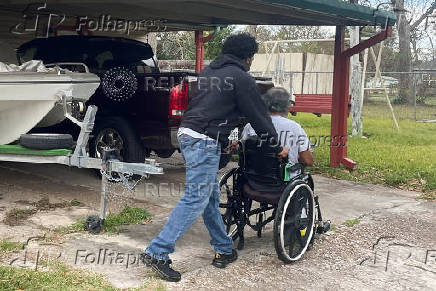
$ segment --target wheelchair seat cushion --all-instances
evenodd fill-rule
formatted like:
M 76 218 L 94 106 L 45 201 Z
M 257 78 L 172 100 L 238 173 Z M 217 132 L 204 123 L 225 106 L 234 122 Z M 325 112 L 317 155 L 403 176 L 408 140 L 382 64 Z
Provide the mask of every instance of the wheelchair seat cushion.
M 244 183 L 244 184 L 242 188 L 242 193 L 244 197 L 254 200 L 258 202 L 265 202 L 274 205 L 278 204 L 279 201 L 282 193 L 282 191 L 278 192 L 261 192 L 253 189 L 248 183 Z

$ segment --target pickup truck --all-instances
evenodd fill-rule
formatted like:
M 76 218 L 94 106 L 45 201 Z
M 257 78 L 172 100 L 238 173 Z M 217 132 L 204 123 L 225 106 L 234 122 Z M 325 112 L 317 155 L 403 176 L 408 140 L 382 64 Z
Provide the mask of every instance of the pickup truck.
M 85 105 L 96 105 L 98 109 L 94 129 L 89 143 L 91 156 L 100 158 L 104 147 L 116 148 L 120 150 L 122 160 L 126 162 L 144 162 L 145 157 L 149 157 L 152 151 L 162 158 L 170 157 L 178 148 L 177 133 L 183 114 L 187 106 L 190 96 L 194 94 L 197 87 L 197 74 L 188 72 L 159 72 L 157 60 L 149 44 L 130 39 L 115 37 L 70 35 L 35 39 L 20 46 L 17 50 L 17 56 L 19 64 L 32 60 L 42 60 L 44 64 L 57 64 L 61 67 L 76 71 L 84 70 L 81 64 L 85 64 L 91 73 L 97 74 L 101 79 L 101 85 Z M 79 132 L 78 127 L 66 120 L 53 126 L 33 129 L 33 132 L 67 133 L 77 138 Z M 261 93 L 274 86 L 270 78 L 260 78 L 256 80 Z M 230 155 L 222 155 L 221 167 L 226 164 L 229 159 Z M 241 125 L 245 122 L 241 118 Z
M 85 105 L 96 105 L 98 109 L 94 129 L 90 141 L 89 151 L 92 156 L 100 158 L 104 147 L 119 148 L 122 160 L 128 162 L 143 162 L 153 150 L 159 157 L 165 158 L 171 156 L 178 147 L 177 132 L 183 113 L 187 106 L 189 97 L 192 92 L 190 84 L 197 81 L 196 74 L 185 72 L 159 72 L 157 61 L 149 44 L 130 39 L 114 37 L 70 35 L 35 39 L 20 46 L 17 50 L 17 57 L 20 64 L 30 60 L 41 60 L 46 64 L 63 64 L 68 68 L 83 63 L 88 67 L 90 72 L 97 74 L 102 80 L 101 85 Z M 49 128 L 36 129 L 33 131 L 67 133 L 77 137 L 77 127 L 66 120 Z

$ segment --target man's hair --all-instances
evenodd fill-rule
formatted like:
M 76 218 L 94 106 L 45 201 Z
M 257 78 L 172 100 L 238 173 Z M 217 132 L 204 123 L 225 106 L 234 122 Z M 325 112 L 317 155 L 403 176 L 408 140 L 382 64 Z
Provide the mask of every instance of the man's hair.
M 287 90 L 281 87 L 274 87 L 270 89 L 266 92 L 266 93 L 262 95 L 262 99 L 265 103 L 270 113 L 285 113 L 289 111 L 290 103 L 290 95 L 287 91 Z
M 222 52 L 224 54 L 230 54 L 235 56 L 240 59 L 244 59 L 252 57 L 258 52 L 258 44 L 253 36 L 247 33 L 239 33 L 241 34 L 230 35 L 225 41 L 223 45 Z

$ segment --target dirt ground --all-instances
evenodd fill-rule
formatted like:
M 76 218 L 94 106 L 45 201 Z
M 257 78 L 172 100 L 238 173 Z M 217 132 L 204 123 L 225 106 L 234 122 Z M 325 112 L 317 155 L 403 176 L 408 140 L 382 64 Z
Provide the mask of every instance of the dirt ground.
M 287 265 L 278 260 L 273 246 L 272 225 L 267 226 L 262 237 L 257 239 L 255 232 L 248 231 L 244 250 L 240 251 L 238 261 L 221 271 L 210 265 L 213 255 L 209 242 L 210 238 L 200 218 L 176 245 L 176 251 L 172 256 L 174 267 L 182 272 L 182 281 L 178 283 L 165 283 L 166 288 L 177 290 L 220 289 L 337 290 L 405 290 L 436 290 L 436 204 L 416 199 L 419 193 L 405 191 L 373 185 L 328 179 L 315 175 L 316 192 L 319 196 L 324 218 L 332 220 L 333 230 L 318 238 L 313 248 L 298 262 Z M 58 230 L 71 225 L 79 218 L 98 213 L 100 205 L 100 180 L 92 171 L 81 169 L 70 169 L 62 166 L 9 163 L 0 163 L 0 240 L 25 242 L 25 249 L 12 252 L 0 252 L 0 264 L 26 268 L 41 268 L 52 260 L 60 260 L 71 266 L 104 274 L 116 288 L 140 287 L 152 277 L 150 270 L 138 262 L 138 256 L 150 240 L 159 232 L 172 208 L 182 194 L 184 178 L 183 160 L 177 154 L 173 158 L 163 161 L 165 175 L 152 177 L 139 185 L 135 191 L 124 190 L 118 186 L 112 186 L 109 201 L 109 211 L 118 211 L 125 205 L 144 208 L 154 216 L 150 223 L 125 226 L 120 234 L 106 234 L 92 235 L 84 232 L 66 233 Z

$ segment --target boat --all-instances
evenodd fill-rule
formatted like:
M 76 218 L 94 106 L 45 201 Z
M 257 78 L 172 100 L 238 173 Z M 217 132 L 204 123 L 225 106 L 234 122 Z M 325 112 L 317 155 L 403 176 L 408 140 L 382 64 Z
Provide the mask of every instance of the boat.
M 97 75 L 90 73 L 78 73 L 60 69 L 56 69 L 48 72 L 25 72 L 21 71 L 11 72 L 0 72 L 0 145 L 8 144 L 13 142 L 36 126 L 61 101 L 63 96 L 66 96 L 70 101 L 74 99 L 86 101 L 94 94 L 100 83 L 100 79 Z

